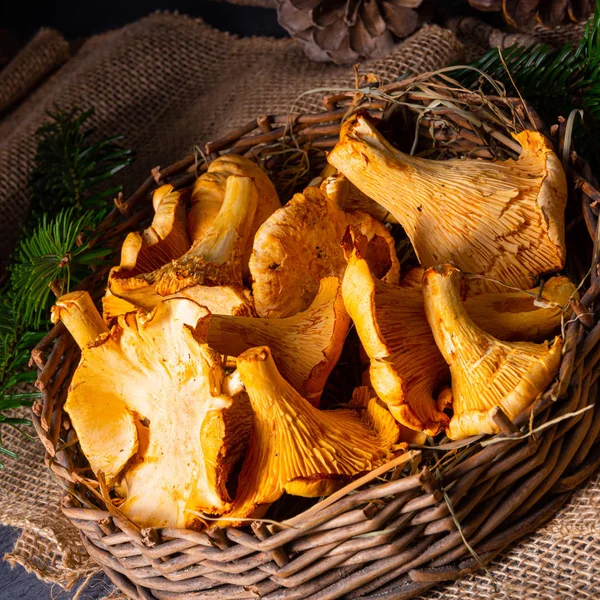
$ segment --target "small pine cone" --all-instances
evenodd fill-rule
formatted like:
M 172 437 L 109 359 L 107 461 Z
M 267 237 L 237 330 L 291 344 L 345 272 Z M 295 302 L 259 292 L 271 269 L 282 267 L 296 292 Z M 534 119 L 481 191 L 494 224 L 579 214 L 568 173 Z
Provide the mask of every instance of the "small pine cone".
M 363 58 L 380 56 L 386 53 L 398 38 L 406 37 L 415 31 L 419 24 L 419 15 L 415 9 L 419 7 L 423 0 L 277 0 L 278 22 L 295 38 L 300 41 L 307 56 L 313 60 L 341 64 L 348 64 Z
M 469 4 L 474 8 L 481 11 L 502 11 L 508 24 L 522 30 L 528 29 L 539 23 L 548 26 L 558 26 L 570 22 L 575 22 L 587 19 L 594 11 L 596 0 L 469 0 Z

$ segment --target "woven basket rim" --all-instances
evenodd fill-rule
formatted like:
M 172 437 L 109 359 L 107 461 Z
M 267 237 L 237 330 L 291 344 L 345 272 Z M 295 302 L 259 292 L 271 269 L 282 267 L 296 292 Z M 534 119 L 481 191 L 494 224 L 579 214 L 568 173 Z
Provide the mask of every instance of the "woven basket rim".
M 600 339 L 600 326 L 595 322 L 587 329 L 577 317 L 566 328 L 564 353 L 558 380 L 526 411 L 512 422 L 500 414 L 500 442 L 477 451 L 444 474 L 444 484 L 425 467 L 411 476 L 363 487 L 358 492 L 328 500 L 288 520 L 286 528 L 257 521 L 250 530 L 231 527 L 200 532 L 178 529 L 140 530 L 111 507 L 102 508 L 99 493 L 95 503 L 82 498 L 81 480 L 74 469 L 79 463 L 73 430 L 63 427 L 68 421 L 62 411 L 77 354 L 71 337 L 59 322 L 31 354 L 40 374 L 36 385 L 42 390 L 42 401 L 34 406 L 33 423 L 46 451 L 46 462 L 68 492 L 62 510 L 80 530 L 85 547 L 120 589 L 133 598 L 175 597 L 179 594 L 207 592 L 193 597 L 243 598 L 247 597 L 292 598 L 339 598 L 351 594 L 370 599 L 375 591 L 387 598 L 410 598 L 442 581 L 451 580 L 480 568 L 510 544 L 551 517 L 568 499 L 570 491 L 587 479 L 600 464 L 600 453 L 596 438 L 600 429 L 600 410 L 553 425 L 537 437 L 523 440 L 517 429 L 528 422 L 531 412 L 544 421 L 591 404 L 598 388 L 594 374 L 600 355 L 595 346 Z M 341 121 L 350 106 L 379 116 L 387 114 L 390 103 L 345 91 L 325 96 L 323 112 L 261 116 L 235 129 L 221 139 L 205 144 L 201 158 L 194 153 L 163 169 L 157 168 L 126 202 L 118 197 L 115 208 L 99 227 L 103 241 L 115 241 L 150 217 L 152 205 L 148 200 L 153 188 L 168 182 L 176 188 L 187 187 L 210 162 L 226 152 L 245 153 L 272 170 L 278 166 L 268 146 L 279 142 L 307 146 L 318 154 L 335 144 Z M 588 167 L 577 158 L 569 168 L 573 194 L 581 195 L 584 220 L 594 244 L 593 261 L 598 257 L 598 220 L 593 202 L 600 199 Z M 487 97 L 487 102 L 510 112 L 517 127 L 526 124 L 564 142 L 564 127 L 551 132 L 534 111 L 519 98 Z M 419 85 L 431 81 L 435 74 L 428 73 L 379 88 L 385 95 L 398 94 L 417 103 Z M 452 92 L 484 124 L 484 102 L 476 92 Z M 573 310 L 589 311 L 600 293 L 600 277 L 592 270 L 592 283 Z M 448 504 L 456 506 L 465 525 L 462 532 L 477 549 L 478 558 L 470 556 L 449 513 Z M 489 134 L 484 125 L 477 128 L 453 112 L 460 140 L 465 133 Z M 81 284 L 84 289 L 93 289 L 107 274 L 102 268 Z M 514 515 L 543 489 L 550 477 L 551 486 L 515 521 Z M 426 113 L 435 132 L 435 109 Z M 386 511 L 395 516 L 393 534 L 390 529 Z M 501 150 L 503 137 L 491 134 Z M 566 470 L 574 456 L 578 467 Z M 369 559 L 364 546 L 373 548 Z M 355 535 L 368 535 L 357 543 Z M 498 532 L 501 523 L 509 524 Z

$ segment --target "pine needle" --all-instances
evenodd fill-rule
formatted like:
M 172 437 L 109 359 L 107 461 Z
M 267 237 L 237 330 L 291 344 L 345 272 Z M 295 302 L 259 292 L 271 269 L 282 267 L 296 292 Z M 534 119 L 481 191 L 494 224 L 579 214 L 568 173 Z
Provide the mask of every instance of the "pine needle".
M 115 136 L 95 141 L 95 131 L 89 127 L 89 122 L 94 113 L 93 109 L 85 111 L 76 107 L 67 112 L 62 111 L 48 112 L 49 121 L 40 127 L 36 133 L 38 143 L 33 170 L 30 177 L 31 223 L 35 223 L 44 214 L 55 215 L 66 207 L 73 207 L 78 215 L 90 209 L 96 209 L 101 217 L 108 205 L 107 200 L 113 197 L 121 190 L 121 186 L 108 187 L 105 182 L 133 161 L 133 152 L 118 145 L 123 136 Z
M 600 0 L 596 0 L 596 13 L 587 25 L 580 43 L 576 46 L 570 42 L 557 50 L 543 44 L 526 47 L 515 45 L 500 53 L 497 49 L 491 50 L 470 66 L 485 72 L 492 78 L 506 85 L 508 94 L 516 94 L 533 104 L 540 115 L 548 124 L 556 123 L 559 116 L 567 116 L 575 110 L 583 110 L 583 119 L 574 127 L 573 136 L 578 153 L 594 166 L 599 166 L 598 153 L 600 149 Z M 473 89 L 478 86 L 484 91 L 494 92 L 487 80 L 482 80 L 473 70 L 465 70 L 454 75 L 465 85 Z
M 111 250 L 103 247 L 91 249 L 88 244 L 80 244 L 81 232 L 92 225 L 95 219 L 95 211 L 88 211 L 78 218 L 75 207 L 61 211 L 53 220 L 44 214 L 39 225 L 30 236 L 23 237 L 16 250 L 13 263 L 9 268 L 11 275 L 11 292 L 14 302 L 14 310 L 26 326 L 36 329 L 48 320 L 48 311 L 53 290 L 59 296 L 71 290 L 73 284 L 80 281 L 89 273 L 88 266 L 104 264 L 102 260 Z M 27 289 L 27 294 L 22 293 Z

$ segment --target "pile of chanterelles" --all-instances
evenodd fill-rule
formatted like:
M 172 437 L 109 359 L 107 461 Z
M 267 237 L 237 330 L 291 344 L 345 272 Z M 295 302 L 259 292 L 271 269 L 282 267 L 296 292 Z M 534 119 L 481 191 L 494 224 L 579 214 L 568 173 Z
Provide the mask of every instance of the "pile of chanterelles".
M 517 161 L 427 160 L 403 154 L 387 143 L 366 118 L 357 115 L 347 121 L 324 174 L 282 206 L 266 173 L 250 160 L 229 154 L 214 161 L 189 192 L 164 185 L 154 192 L 155 217 L 146 231 L 129 234 L 123 245 L 120 265 L 111 270 L 101 316 L 86 292 L 74 292 L 59 298 L 52 312 L 72 333 L 82 353 L 65 406 L 93 472 L 105 481 L 119 509 L 140 526 L 206 527 L 207 523 L 230 525 L 244 518 L 259 517 L 284 493 L 312 497 L 327 495 L 406 450 L 407 444 L 444 431 L 451 440 L 499 430 L 492 416 L 499 406 L 510 420 L 527 408 L 554 378 L 560 363 L 562 339 L 554 336 L 576 287 L 565 277 L 540 278 L 565 266 L 564 217 L 566 182 L 560 163 L 543 135 L 528 130 L 514 136 L 523 149 Z M 337 398 L 344 408 L 325 410 L 318 408 L 329 375 L 338 362 L 352 322 L 360 339 L 364 386 L 356 388 L 351 398 Z M 382 218 L 388 216 L 403 226 L 421 264 L 402 279 L 394 241 Z

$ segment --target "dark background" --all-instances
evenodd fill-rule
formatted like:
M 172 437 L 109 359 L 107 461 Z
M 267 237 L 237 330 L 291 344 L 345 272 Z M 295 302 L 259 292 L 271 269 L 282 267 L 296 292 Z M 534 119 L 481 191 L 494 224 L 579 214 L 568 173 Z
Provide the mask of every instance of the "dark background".
M 15 53 L 43 26 L 55 28 L 77 47 L 86 37 L 120 27 L 158 10 L 175 11 L 194 17 L 199 17 L 215 28 L 243 36 L 260 36 L 283 37 L 288 35 L 278 24 L 275 10 L 256 7 L 239 6 L 213 0 L 103 0 L 99 1 L 81 0 L 65 0 L 43 3 L 30 0 L 2 0 L 0 4 L 0 67 L 6 64 Z
M 62 33 L 76 47 L 86 37 L 125 25 L 157 10 L 176 11 L 194 17 L 199 17 L 215 28 L 242 36 L 261 36 L 284 37 L 288 34 L 278 25 L 275 10 L 256 7 L 240 6 L 214 0 L 103 0 L 99 1 L 83 0 L 63 0 L 43 3 L 30 0 L 5 0 L 0 3 L 0 68 L 43 26 L 53 27 Z M 480 13 L 469 8 L 468 0 L 424 0 L 434 3 L 441 16 L 452 14 L 473 14 L 498 26 L 502 26 L 502 19 L 499 13 Z
M 42 26 L 49 26 L 57 29 L 67 38 L 71 40 L 83 36 L 85 37 L 122 26 L 157 10 L 175 11 L 200 18 L 217 28 L 241 35 L 285 36 L 285 32 L 277 23 L 275 10 L 255 7 L 238 6 L 212 0 L 105 0 L 92 2 L 88 1 L 64 0 L 42 4 L 26 0 L 15 0 L 1 3 L 0 20 L 2 27 L 29 38 Z

